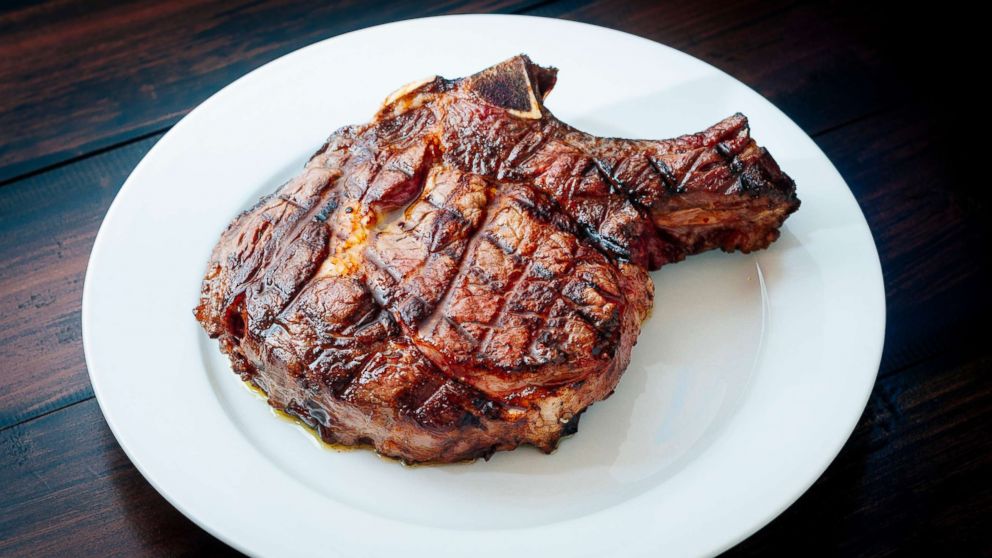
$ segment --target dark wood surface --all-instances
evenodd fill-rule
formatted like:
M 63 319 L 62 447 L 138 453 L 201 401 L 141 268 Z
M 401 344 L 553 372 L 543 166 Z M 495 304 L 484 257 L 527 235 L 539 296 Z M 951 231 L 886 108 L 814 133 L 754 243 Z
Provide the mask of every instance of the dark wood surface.
M 920 12 L 895 20 L 888 6 L 862 3 L 521 1 L 407 3 L 403 2 L 71 2 L 54 0 L 33 4 L 15 1 L 0 9 L 0 555 L 215 555 L 233 552 L 184 518 L 148 485 L 123 454 L 103 420 L 89 383 L 82 351 L 79 309 L 87 258 L 101 220 L 128 173 L 171 125 L 212 93 L 253 68 L 311 42 L 377 23 L 441 13 L 494 11 L 566 18 L 625 30 L 679 48 L 737 77 L 779 106 L 815 139 L 846 179 L 865 213 L 879 249 L 887 292 L 888 320 L 885 350 L 877 384 L 857 430 L 825 475 L 790 509 L 728 554 L 759 555 L 776 552 L 878 556 L 919 552 L 953 555 L 992 555 L 992 349 L 984 326 L 991 316 L 988 184 L 966 171 L 983 163 L 985 143 L 970 140 L 968 121 L 981 116 L 981 85 L 961 80 L 968 56 L 984 49 L 966 14 Z

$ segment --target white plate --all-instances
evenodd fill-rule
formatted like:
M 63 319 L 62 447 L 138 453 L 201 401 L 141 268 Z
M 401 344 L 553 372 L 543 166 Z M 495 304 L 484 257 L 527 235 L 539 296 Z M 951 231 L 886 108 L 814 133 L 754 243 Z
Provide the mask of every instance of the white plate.
M 253 555 L 473 556 L 548 555 L 586 556 L 711 554 L 727 548 L 764 525 L 799 497 L 836 456 L 861 414 L 877 373 L 884 331 L 884 295 L 878 257 L 864 218 L 844 181 L 810 138 L 770 103 L 723 72 L 670 48 L 624 33 L 571 22 L 512 16 L 458 16 L 406 21 L 351 33 L 301 49 L 247 75 L 215 95 L 178 123 L 136 167 L 107 214 L 92 253 L 83 298 L 83 336 L 91 379 L 102 410 L 122 447 L 146 478 L 178 509 L 224 542 Z M 641 334 L 632 362 L 614 397 L 595 405 L 583 418 L 578 432 L 549 457 L 527 447 L 470 465 L 406 468 L 366 451 L 337 452 L 318 447 L 297 425 L 275 419 L 263 401 L 247 392 L 191 316 L 209 251 L 230 218 L 299 170 L 308 156 L 338 126 L 366 121 L 386 94 L 406 82 L 437 73 L 451 77 L 466 75 L 520 52 L 560 69 L 560 79 L 547 104 L 564 121 L 597 134 L 661 138 L 697 131 L 738 110 L 750 116 L 753 133 L 796 181 L 803 204 L 771 249 L 752 255 L 707 254 L 655 272 L 656 309 Z

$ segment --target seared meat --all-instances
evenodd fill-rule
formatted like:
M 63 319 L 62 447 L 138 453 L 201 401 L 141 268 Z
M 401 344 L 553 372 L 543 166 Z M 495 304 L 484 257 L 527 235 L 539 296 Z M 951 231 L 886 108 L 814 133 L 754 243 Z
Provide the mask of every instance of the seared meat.
M 196 318 L 230 358 L 236 371 L 267 393 L 271 405 L 301 418 L 330 443 L 373 446 L 380 453 L 410 462 L 452 462 L 531 444 L 549 453 L 562 435 L 575 431 L 580 412 L 611 394 L 626 366 L 654 294 L 648 271 L 711 248 L 748 251 L 764 248 L 778 237 L 780 224 L 799 206 L 794 183 L 750 137 L 746 117 L 737 114 L 700 133 L 662 141 L 599 138 L 579 132 L 554 118 L 542 103 L 556 81 L 556 72 L 518 56 L 465 79 L 449 80 L 437 77 L 407 86 L 391 95 L 369 124 L 342 128 L 312 157 L 302 173 L 235 219 L 223 234 L 209 261 Z

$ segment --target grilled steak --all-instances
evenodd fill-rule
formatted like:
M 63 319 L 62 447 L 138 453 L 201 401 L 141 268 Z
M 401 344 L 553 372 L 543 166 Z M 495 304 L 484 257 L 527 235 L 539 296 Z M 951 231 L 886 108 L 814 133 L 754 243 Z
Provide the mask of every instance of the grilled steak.
M 310 160 L 302 173 L 235 219 L 224 232 L 209 261 L 196 316 L 208 334 L 219 341 L 235 370 L 266 393 L 270 404 L 307 422 L 329 443 L 373 446 L 378 452 L 410 462 L 453 462 L 529 444 L 550 453 L 563 435 L 575 432 L 580 413 L 612 392 L 626 367 L 642 322 L 652 306 L 653 288 L 647 272 L 708 249 L 753 251 L 774 241 L 785 218 L 799 207 L 794 183 L 750 137 L 746 118 L 739 113 L 698 134 L 658 141 L 597 138 L 554 119 L 542 103 L 556 81 L 556 70 L 535 65 L 525 56 L 518 56 L 472 76 L 454 81 L 436 77 L 409 85 L 390 95 L 370 123 L 338 129 Z

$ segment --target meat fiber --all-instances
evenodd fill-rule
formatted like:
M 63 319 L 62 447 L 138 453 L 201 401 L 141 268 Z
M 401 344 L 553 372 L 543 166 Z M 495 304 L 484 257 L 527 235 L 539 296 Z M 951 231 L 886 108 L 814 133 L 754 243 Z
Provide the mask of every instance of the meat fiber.
M 245 380 L 265 391 L 272 406 L 298 417 L 332 444 L 369 445 L 382 454 L 410 462 L 454 462 L 530 444 L 550 453 L 563 435 L 575 432 L 582 411 L 611 394 L 627 365 L 641 325 L 652 306 L 653 290 L 648 271 L 709 249 L 747 252 L 766 247 L 778 237 L 781 224 L 799 205 L 793 181 L 781 171 L 770 155 L 750 138 L 747 119 L 738 113 L 697 134 L 661 141 L 600 138 L 580 132 L 557 120 L 542 103 L 556 82 L 556 70 L 535 65 L 525 56 L 517 56 L 472 76 L 454 81 L 436 77 L 409 85 L 390 95 L 370 123 L 342 128 L 311 158 L 302 173 L 237 217 L 223 233 L 210 258 L 195 316 Z

